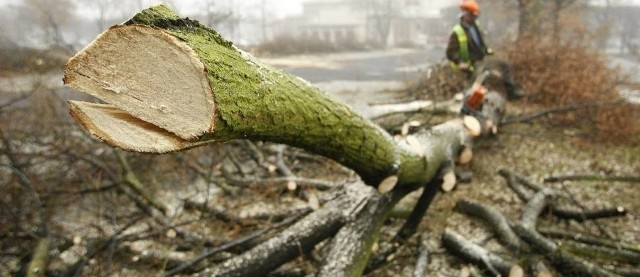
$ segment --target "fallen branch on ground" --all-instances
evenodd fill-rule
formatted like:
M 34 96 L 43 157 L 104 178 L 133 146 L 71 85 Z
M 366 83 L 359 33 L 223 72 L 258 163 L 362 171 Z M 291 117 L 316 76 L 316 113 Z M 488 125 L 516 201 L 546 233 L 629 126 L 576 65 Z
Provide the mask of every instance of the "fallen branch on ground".
M 627 182 L 640 183 L 640 176 L 626 176 L 604 175 L 590 175 L 586 174 L 584 175 L 571 175 L 553 176 L 545 177 L 543 182 L 553 182 L 576 181 L 582 181 L 603 182 Z

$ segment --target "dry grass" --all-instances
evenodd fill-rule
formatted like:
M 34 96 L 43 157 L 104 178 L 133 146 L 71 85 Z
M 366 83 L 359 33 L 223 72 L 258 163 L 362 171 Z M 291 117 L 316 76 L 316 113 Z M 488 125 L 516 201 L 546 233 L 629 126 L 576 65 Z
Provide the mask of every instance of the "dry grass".
M 617 70 L 609 67 L 605 57 L 595 51 L 579 45 L 549 43 L 532 40 L 524 40 L 507 49 L 506 54 L 514 69 L 516 78 L 524 89 L 529 93 L 528 103 L 538 105 L 545 108 L 570 106 L 583 107 L 561 114 L 555 114 L 550 122 L 557 126 L 564 126 L 581 129 L 584 137 L 600 142 L 638 145 L 639 141 L 637 135 L 640 134 L 639 107 L 623 100 L 618 92 L 620 85 L 626 82 L 626 78 Z

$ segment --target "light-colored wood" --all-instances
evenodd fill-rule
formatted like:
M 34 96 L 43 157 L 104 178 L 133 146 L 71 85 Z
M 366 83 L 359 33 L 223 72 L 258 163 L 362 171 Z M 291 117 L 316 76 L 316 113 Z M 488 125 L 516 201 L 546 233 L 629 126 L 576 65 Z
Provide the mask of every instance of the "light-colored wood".
M 398 177 L 397 175 L 393 175 L 384 179 L 377 188 L 378 192 L 383 194 L 388 192 L 390 191 L 397 185 L 398 181 Z
M 482 132 L 482 129 L 479 121 L 477 118 L 470 116 L 464 116 L 463 121 L 465 128 L 469 131 L 470 135 L 475 137 L 479 136 Z
M 456 185 L 457 179 L 453 170 L 446 172 L 445 175 L 443 177 L 443 182 L 441 187 L 444 192 L 448 192 L 452 191 L 455 187 Z
M 508 277 L 524 277 L 525 275 L 524 271 L 522 267 L 518 265 L 513 265 L 515 266 L 512 266 L 509 272 L 509 273 Z
M 460 153 L 457 160 L 458 164 L 463 165 L 470 163 L 473 157 L 473 151 L 471 147 L 465 146 Z
M 416 154 L 421 157 L 424 157 L 425 153 L 425 149 L 424 148 L 420 142 L 415 136 L 411 135 L 410 135 L 406 137 L 406 141 L 407 143 Z

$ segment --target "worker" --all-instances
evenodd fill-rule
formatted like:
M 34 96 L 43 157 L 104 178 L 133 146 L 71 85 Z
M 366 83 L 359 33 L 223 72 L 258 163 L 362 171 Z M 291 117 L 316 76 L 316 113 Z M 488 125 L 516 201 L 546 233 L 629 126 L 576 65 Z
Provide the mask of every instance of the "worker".
M 460 22 L 454 26 L 446 51 L 446 55 L 453 68 L 466 73 L 469 80 L 475 79 L 475 75 L 482 71 L 487 70 L 493 73 L 497 72 L 503 83 L 509 99 L 513 100 L 523 97 L 524 93 L 518 89 L 512 73 L 510 64 L 503 60 L 496 58 L 484 58 L 493 54 L 492 49 L 487 46 L 483 35 L 476 21 L 480 14 L 480 9 L 478 3 L 474 0 L 463 0 L 459 5 L 461 11 L 460 16 Z

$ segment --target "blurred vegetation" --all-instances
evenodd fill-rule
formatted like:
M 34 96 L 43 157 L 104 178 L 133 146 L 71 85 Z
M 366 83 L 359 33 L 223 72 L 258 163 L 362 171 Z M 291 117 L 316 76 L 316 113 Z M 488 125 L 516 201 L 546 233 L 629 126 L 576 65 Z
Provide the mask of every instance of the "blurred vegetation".
M 547 118 L 546 123 L 567 128 L 580 130 L 583 136 L 599 142 L 631 144 L 637 145 L 640 141 L 640 106 L 631 103 L 622 98 L 620 91 L 629 80 L 617 69 L 611 68 L 606 58 L 596 50 L 577 44 L 550 42 L 543 42 L 533 39 L 520 41 L 506 49 L 506 55 L 513 65 L 518 80 L 525 91 L 529 92 L 527 99 L 529 104 L 547 108 L 575 106 L 576 109 L 561 113 L 557 113 Z

